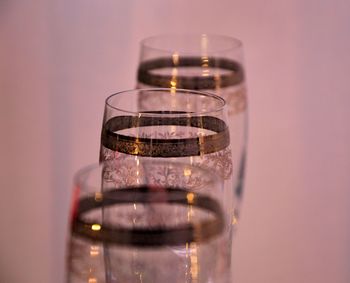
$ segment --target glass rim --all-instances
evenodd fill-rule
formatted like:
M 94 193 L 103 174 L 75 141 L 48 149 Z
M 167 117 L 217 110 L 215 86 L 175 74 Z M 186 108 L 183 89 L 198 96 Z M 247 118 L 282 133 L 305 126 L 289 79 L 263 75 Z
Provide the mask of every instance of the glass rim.
M 230 42 L 232 46 L 228 48 L 224 48 L 206 52 L 208 55 L 215 54 L 223 53 L 234 50 L 237 50 L 243 47 L 243 44 L 241 40 L 237 38 L 226 35 L 217 34 L 213 33 L 186 33 L 182 34 L 178 33 L 168 33 L 170 34 L 162 33 L 164 34 L 159 34 L 151 36 L 144 38 L 139 42 L 141 46 L 151 50 L 158 51 L 171 54 L 175 52 L 179 52 L 182 54 L 192 54 L 189 52 L 179 50 L 162 48 L 158 47 L 151 43 L 154 39 L 169 38 L 173 37 L 176 38 L 200 38 L 204 36 L 210 38 L 217 38 L 221 40 L 225 40 L 226 42 Z
M 188 89 L 174 88 L 142 88 L 138 89 L 131 89 L 117 92 L 109 96 L 105 100 L 105 105 L 115 110 L 132 115 L 138 116 L 149 117 L 183 117 L 194 116 L 194 115 L 198 116 L 202 116 L 223 111 L 226 106 L 226 101 L 221 97 L 215 94 L 210 92 L 193 90 Z M 200 95 L 214 99 L 220 103 L 221 105 L 216 108 L 212 110 L 199 111 L 193 112 L 182 112 L 184 113 L 179 112 L 171 113 L 172 112 L 166 113 L 168 112 L 157 113 L 155 109 L 153 112 L 132 111 L 128 110 L 115 106 L 110 103 L 110 100 L 118 95 L 135 92 L 143 92 L 141 91 L 149 92 L 160 91 L 158 92 L 181 93 L 187 93 L 196 95 Z
M 103 162 L 91 164 L 84 167 L 77 171 L 73 178 L 75 189 L 79 188 L 79 193 L 74 201 L 76 205 L 74 214 L 72 218 L 71 232 L 94 241 L 127 246 L 147 247 L 176 246 L 191 242 L 203 242 L 221 234 L 225 225 L 225 217 L 221 206 L 217 199 L 205 194 L 201 194 L 201 190 L 186 189 L 178 186 L 167 185 L 161 186 L 162 190 L 158 191 L 156 190 L 144 191 L 145 188 L 152 188 L 152 185 L 144 184 L 126 185 L 116 191 L 114 187 L 109 187 L 107 191 L 103 191 L 102 178 L 102 174 L 94 175 L 103 171 L 109 163 L 113 165 L 115 161 L 108 160 Z M 168 228 L 157 225 L 150 229 L 148 228 L 121 227 L 108 224 L 104 224 L 102 220 L 91 219 L 85 215 L 90 211 L 114 204 L 131 204 L 133 203 L 155 203 L 171 205 L 190 205 L 199 209 L 209 211 L 215 215 L 214 219 L 195 222 L 191 224 L 186 222 L 178 227 L 170 227 Z M 208 169 L 199 166 L 177 161 L 156 161 L 145 160 L 140 164 L 153 166 L 156 165 L 169 165 L 178 167 L 181 171 L 189 168 L 196 173 L 204 174 L 208 177 L 205 186 L 214 186 L 222 184 L 222 179 L 216 174 Z M 87 181 L 90 176 L 99 176 L 96 185 L 90 185 Z M 97 225 L 99 229 L 93 229 Z M 94 191 L 90 191 L 91 187 Z

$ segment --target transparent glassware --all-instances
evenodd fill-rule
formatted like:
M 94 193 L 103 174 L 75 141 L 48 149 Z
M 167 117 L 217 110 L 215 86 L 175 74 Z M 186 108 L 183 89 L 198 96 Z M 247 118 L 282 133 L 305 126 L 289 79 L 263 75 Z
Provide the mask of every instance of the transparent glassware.
M 195 166 L 174 161 L 151 159 L 133 159 L 127 160 L 116 159 L 96 165 L 88 166 L 77 173 L 74 182 L 73 202 L 71 216 L 71 232 L 69 237 L 67 282 L 73 283 L 88 282 L 108 283 L 115 282 L 145 283 L 182 282 L 231 282 L 231 271 L 230 267 L 231 249 L 226 248 L 231 240 L 230 230 L 225 229 L 228 219 L 225 215 L 222 204 L 223 180 L 211 171 Z M 156 173 L 164 170 L 169 171 L 168 178 L 162 180 L 161 184 L 154 177 Z M 129 179 L 129 172 L 122 168 L 133 168 L 137 173 L 135 178 L 127 183 L 119 181 Z M 193 179 L 201 179 L 201 187 L 193 186 Z
M 212 34 L 170 34 L 154 36 L 141 41 L 140 57 L 137 75 L 137 88 L 158 87 L 189 89 L 215 93 L 226 100 L 228 111 L 228 124 L 230 132 L 233 171 L 232 172 L 237 197 L 242 196 L 246 152 L 247 120 L 247 99 L 243 57 L 243 47 L 241 41 L 230 37 Z M 138 103 L 143 107 L 153 101 L 143 98 Z
M 100 161 L 121 159 L 126 160 L 168 159 L 199 166 L 212 170 L 224 180 L 225 196 L 225 211 L 235 220 L 239 200 L 232 189 L 234 185 L 229 132 L 227 125 L 226 103 L 223 99 L 213 94 L 189 90 L 173 89 L 136 89 L 115 94 L 106 99 L 101 139 Z M 127 183 L 135 178 L 135 172 L 130 167 L 128 179 L 120 180 Z M 141 105 L 137 102 L 144 99 L 153 102 L 146 105 Z M 165 171 L 163 177 L 167 177 Z

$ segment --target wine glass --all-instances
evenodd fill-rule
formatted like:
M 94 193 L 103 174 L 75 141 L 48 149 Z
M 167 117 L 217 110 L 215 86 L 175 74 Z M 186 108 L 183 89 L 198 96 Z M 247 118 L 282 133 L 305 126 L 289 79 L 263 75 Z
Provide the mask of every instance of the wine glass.
M 77 173 L 75 178 L 68 255 L 68 274 L 67 278 L 69 283 L 91 282 L 101 283 L 128 282 L 132 283 L 141 282 L 149 283 L 178 282 L 214 283 L 229 282 L 231 278 L 230 259 L 231 250 L 226 248 L 231 240 L 229 231 L 225 229 L 227 220 L 222 205 L 223 179 L 217 176 L 214 172 L 195 166 L 165 159 L 114 159 L 97 165 L 88 166 Z M 130 173 L 122 168 L 131 168 L 137 173 L 133 181 L 120 182 L 129 179 Z M 163 177 L 162 173 L 165 169 L 170 174 L 160 183 L 154 176 Z M 201 186 L 193 187 L 193 179 L 201 179 Z
M 226 213 L 230 214 L 233 219 L 231 223 L 235 223 L 235 211 L 238 201 L 232 189 L 233 183 L 230 137 L 227 123 L 225 101 L 221 98 L 213 94 L 190 90 L 174 89 L 138 89 L 120 92 L 111 96 L 106 99 L 101 139 L 100 161 L 121 159 L 126 160 L 168 159 L 199 166 L 215 171 L 224 181 L 225 202 L 224 207 Z M 126 183 L 133 182 L 137 175 L 132 168 L 127 168 L 128 177 L 120 181 Z M 197 179 L 193 186 L 201 186 L 201 180 Z M 168 176 L 165 170 L 162 178 L 158 177 L 159 182 Z M 139 104 L 139 100 L 147 100 L 148 104 Z
M 144 39 L 141 43 L 140 60 L 137 73 L 137 88 L 153 87 L 178 88 L 212 92 L 226 99 L 228 110 L 228 126 L 230 130 L 233 171 L 232 171 L 236 195 L 239 199 L 242 194 L 246 148 L 247 100 L 243 61 L 243 48 L 240 40 L 225 36 L 201 34 L 182 35 L 171 34 L 156 36 Z M 138 103 L 144 107 L 154 102 L 143 97 Z M 169 99 L 163 96 L 164 100 Z

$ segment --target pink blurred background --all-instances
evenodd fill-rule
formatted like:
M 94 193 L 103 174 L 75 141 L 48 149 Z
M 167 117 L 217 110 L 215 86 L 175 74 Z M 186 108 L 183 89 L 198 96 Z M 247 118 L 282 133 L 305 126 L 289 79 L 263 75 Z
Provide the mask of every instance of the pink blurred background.
M 349 1 L 336 0 L 234 1 L 186 0 L 170 1 L 155 0 L 141 1 L 131 0 L 127 1 L 107 0 L 16 1 L 2 0 L 0 4 L 0 54 L 1 128 L 0 269 L 0 283 L 45 282 L 64 283 L 64 257 L 68 212 L 72 175 L 80 166 L 97 161 L 104 100 L 110 93 L 134 87 L 140 40 L 151 35 L 170 32 L 203 32 L 223 34 L 240 38 L 244 43 L 249 96 L 249 148 L 244 203 L 240 229 L 235 241 L 235 282 L 242 283 L 271 282 L 293 283 L 297 282 L 346 283 L 350 282 L 350 126 L 350 95 L 349 76 L 350 70 Z

